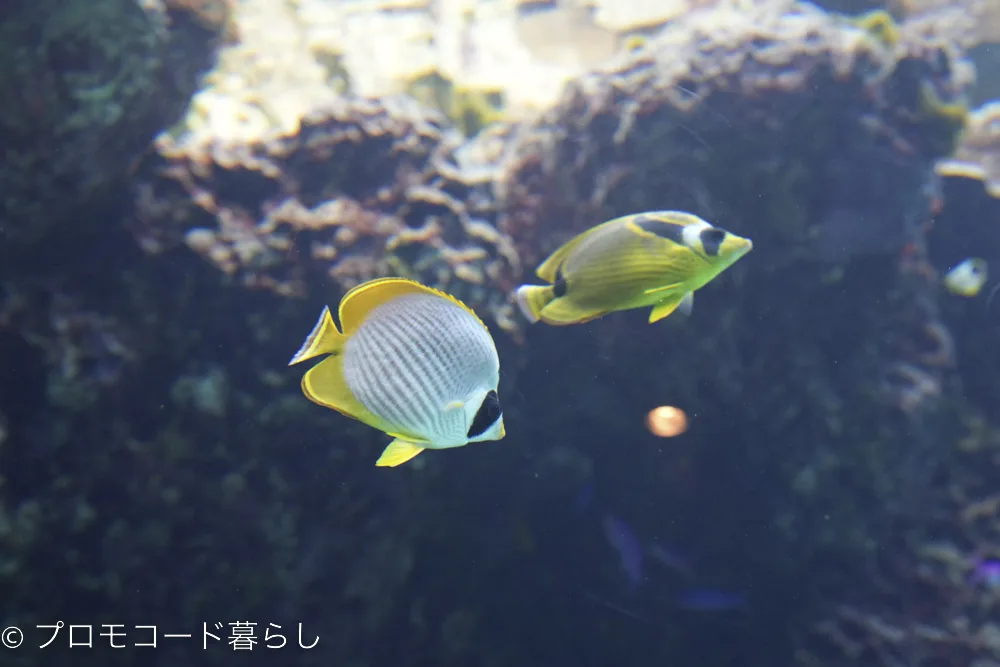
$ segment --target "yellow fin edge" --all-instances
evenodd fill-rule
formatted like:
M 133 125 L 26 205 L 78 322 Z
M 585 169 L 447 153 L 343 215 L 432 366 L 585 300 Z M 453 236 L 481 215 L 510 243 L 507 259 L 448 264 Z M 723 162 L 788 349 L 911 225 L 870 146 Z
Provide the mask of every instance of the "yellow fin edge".
M 693 292 L 687 292 L 679 299 L 671 299 L 655 305 L 650 312 L 648 322 L 651 324 L 667 317 L 675 311 L 678 311 L 685 315 L 690 315 L 693 307 Z
M 425 449 L 411 442 L 396 438 L 386 447 L 379 458 L 376 462 L 376 466 L 381 467 L 396 467 L 411 460 L 422 452 Z
M 353 332 L 360 324 L 359 318 L 354 317 L 355 313 L 349 307 L 350 302 L 376 289 L 397 288 L 385 299 L 375 298 L 370 302 L 365 302 L 365 307 L 361 308 L 361 312 L 365 315 L 377 305 L 384 303 L 393 298 L 409 293 L 423 293 L 446 299 L 461 308 L 473 317 L 482 326 L 484 330 L 489 331 L 486 325 L 473 309 L 457 298 L 447 293 L 412 280 L 398 277 L 387 277 L 370 280 L 347 291 L 341 301 L 338 315 L 345 334 Z
M 321 355 L 334 353 L 340 347 L 341 335 L 333 321 L 329 307 L 325 306 L 313 328 L 298 351 L 292 357 L 288 364 L 290 366 Z

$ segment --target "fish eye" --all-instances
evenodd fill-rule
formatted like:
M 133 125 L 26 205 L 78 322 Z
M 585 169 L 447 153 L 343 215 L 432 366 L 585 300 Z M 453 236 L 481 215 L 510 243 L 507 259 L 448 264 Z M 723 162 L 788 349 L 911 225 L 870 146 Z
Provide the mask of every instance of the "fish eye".
M 499 419 L 502 413 L 500 402 L 496 391 L 492 390 L 488 392 L 478 410 L 468 431 L 467 437 L 473 438 L 483 434 Z
M 702 231 L 699 235 L 700 241 L 706 255 L 711 256 L 717 256 L 719 252 L 720 248 L 726 237 L 727 233 L 723 230 L 716 228 L 710 228 Z

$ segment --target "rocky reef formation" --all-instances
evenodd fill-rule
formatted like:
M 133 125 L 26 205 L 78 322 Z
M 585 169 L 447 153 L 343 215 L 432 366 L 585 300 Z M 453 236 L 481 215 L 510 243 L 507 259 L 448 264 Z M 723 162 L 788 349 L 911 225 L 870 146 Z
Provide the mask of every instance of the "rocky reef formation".
M 158 160 L 149 167 L 157 177 L 140 186 L 138 235 L 147 249 L 165 248 L 182 239 L 188 246 L 248 286 L 267 288 L 285 295 L 301 295 L 308 284 L 350 286 L 373 277 L 391 274 L 423 279 L 485 309 L 504 329 L 513 330 L 512 310 L 500 285 L 510 286 L 519 264 L 512 243 L 491 225 L 493 203 L 482 191 L 489 183 L 474 169 L 462 169 L 452 155 L 443 119 L 403 98 L 378 102 L 342 99 L 302 119 L 300 132 L 287 137 L 277 133 L 254 142 L 175 140 L 166 135 L 158 143 Z M 224 192 L 217 187 L 222 180 L 228 183 Z
M 871 217 L 886 193 L 920 191 L 929 158 L 949 153 L 965 119 L 965 108 L 950 102 L 969 82 L 969 76 L 947 43 L 900 31 L 887 15 L 877 13 L 859 21 L 835 20 L 820 12 L 787 13 L 781 5 L 766 4 L 753 11 L 720 10 L 696 14 L 633 51 L 617 65 L 577 80 L 560 103 L 535 124 L 523 127 L 498 180 L 504 210 L 499 226 L 521 245 L 524 263 L 532 265 L 565 239 L 616 210 L 630 210 L 651 192 L 677 208 L 702 211 L 709 217 L 763 239 L 765 244 L 796 256 L 815 258 L 825 252 L 811 241 L 826 234 L 819 226 L 837 206 Z M 903 231 L 903 218 L 928 214 L 924 211 L 898 212 L 896 221 L 879 223 Z M 855 178 L 861 167 L 878 175 L 877 180 Z M 535 238 L 532 227 L 543 229 L 548 239 Z M 837 156 L 819 164 L 817 155 Z M 755 218 L 752 227 L 739 219 Z M 815 99 L 801 94 L 813 89 Z M 909 158 L 900 166 L 899 154 Z
M 965 336 L 956 336 L 929 260 L 927 222 L 936 214 L 932 165 L 952 153 L 968 117 L 961 96 L 972 78 L 958 43 L 924 25 L 912 30 L 880 12 L 857 19 L 829 16 L 812 5 L 783 2 L 702 7 L 627 45 L 612 60 L 577 77 L 544 112 L 495 123 L 474 95 L 435 111 L 406 96 L 360 97 L 331 53 L 294 39 L 238 75 L 235 62 L 251 54 L 247 43 L 227 47 L 184 121 L 161 134 L 135 171 L 126 236 L 109 230 L 46 275 L 18 274 L 5 281 L 0 312 L 1 361 L 22 380 L 0 392 L 0 470 L 18 470 L 3 478 L 0 575 L 6 603 L 22 624 L 99 601 L 119 615 L 165 625 L 218 620 L 318 624 L 324 644 L 295 664 L 434 664 L 535 665 L 574 655 L 580 665 L 612 664 L 597 638 L 629 640 L 640 654 L 680 658 L 686 633 L 633 634 L 581 613 L 579 623 L 603 630 L 531 657 L 523 649 L 552 639 L 544 620 L 567 615 L 565 598 L 617 581 L 602 552 L 587 548 L 570 560 L 551 527 L 575 525 L 568 498 L 587 485 L 630 490 L 612 501 L 620 512 L 666 506 L 691 547 L 743 565 L 742 573 L 797 590 L 795 627 L 832 601 L 867 618 L 882 617 L 886 600 L 838 595 L 865 578 L 865 566 L 885 547 L 899 550 L 884 581 L 905 581 L 913 574 L 920 544 L 898 539 L 897 526 L 915 526 L 933 499 L 920 494 L 956 452 L 976 414 L 959 394 Z M 428 456 L 388 477 L 370 464 L 379 436 L 307 403 L 283 366 L 323 305 L 366 277 L 408 275 L 460 295 L 497 326 L 509 434 L 503 443 Z M 510 305 L 510 292 L 550 250 L 573 234 L 615 215 L 663 207 L 689 210 L 756 241 L 754 253 L 700 293 L 692 320 L 651 328 L 637 312 L 565 329 L 526 326 Z M 641 427 L 644 412 L 660 402 L 680 405 L 694 417 L 686 446 L 664 452 Z M 242 36 L 265 32 L 264 4 L 250 2 L 233 23 Z M 177 664 L 190 654 L 182 647 L 155 654 L 145 665 Z M 811 634 L 800 645 L 803 662 L 830 649 Z M 805 569 L 819 560 L 832 564 L 830 580 L 812 581 Z M 635 526 L 648 535 L 666 529 L 647 513 Z M 207 652 L 198 664 L 227 664 L 228 652 Z M 739 507 L 715 501 L 736 488 L 745 496 Z M 845 645 L 831 659 L 846 663 L 860 655 Z M 716 575 L 736 586 L 732 570 L 716 564 Z M 458 128 L 489 127 L 468 139 Z
M 998 553 L 996 535 L 999 499 L 991 481 L 997 473 L 1000 431 L 980 415 L 971 412 L 957 430 L 963 435 L 953 444 L 946 477 L 927 489 L 922 501 L 927 511 L 921 521 L 910 521 L 896 532 L 899 542 L 893 543 L 890 552 L 872 558 L 867 565 L 868 587 L 843 595 L 832 618 L 818 625 L 812 652 L 802 655 L 804 664 L 862 664 L 927 666 L 941 664 L 990 665 L 1000 659 L 1000 627 L 995 620 Z
M 223 0 L 196 2 L 121 0 L 101 0 L 82 4 L 75 3 L 20 1 L 6 2 L 0 14 L 0 91 L 5 101 L 0 117 L 0 139 L 5 151 L 0 183 L 4 195 L 0 210 L 0 253 L 20 252 L 57 230 L 106 224 L 100 211 L 89 217 L 80 211 L 121 180 L 159 130 L 177 119 L 197 85 L 199 73 L 208 67 L 228 13 Z
M 936 24 L 938 30 L 946 30 L 951 37 L 959 41 L 968 48 L 979 44 L 1000 42 L 1000 6 L 989 0 L 961 0 L 957 2 L 949 0 L 896 0 L 893 4 L 909 19 L 915 23 Z
M 862 573 L 868 584 L 839 597 L 833 613 L 816 627 L 809 644 L 811 650 L 800 653 L 803 664 L 937 665 L 942 664 L 992 665 L 1000 659 L 1000 646 L 995 616 L 997 601 L 997 499 L 991 480 L 997 476 L 1000 435 L 995 414 L 1000 391 L 982 369 L 998 367 L 1000 354 L 995 342 L 1000 313 L 987 294 L 978 299 L 941 299 L 940 320 L 947 323 L 956 355 L 955 372 L 945 399 L 951 404 L 946 433 L 938 445 L 939 462 L 928 486 L 919 494 L 917 510 L 902 518 L 882 539 L 883 550 L 868 559 Z M 943 207 L 926 237 L 931 261 L 920 272 L 934 277 L 968 256 L 989 257 L 992 270 L 1000 243 L 1000 228 L 990 223 L 1000 214 L 1000 202 L 990 193 L 990 122 L 995 103 L 973 112 L 954 157 L 937 164 L 937 171 L 944 176 Z

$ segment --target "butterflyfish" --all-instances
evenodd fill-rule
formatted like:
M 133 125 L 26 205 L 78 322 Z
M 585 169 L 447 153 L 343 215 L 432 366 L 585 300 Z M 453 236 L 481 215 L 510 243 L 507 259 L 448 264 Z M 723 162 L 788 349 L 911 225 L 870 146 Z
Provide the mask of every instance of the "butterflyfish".
M 946 273 L 943 279 L 944 287 L 954 294 L 965 297 L 973 297 L 977 295 L 987 281 L 987 262 L 980 258 L 968 258 L 956 265 Z
M 496 347 L 488 328 L 467 305 L 447 294 L 403 278 L 382 278 L 363 283 L 345 294 L 338 307 L 339 331 L 327 306 L 290 365 L 323 355 L 327 356 L 304 374 L 300 386 L 308 399 L 380 430 L 394 438 L 375 465 L 398 467 L 426 449 L 446 449 L 481 441 L 500 440 L 506 435 L 498 393 L 499 363 Z
M 536 274 L 550 285 L 524 285 L 518 288 L 516 298 L 521 311 L 530 322 L 542 321 L 551 325 L 567 325 L 586 322 L 613 312 L 652 306 L 649 323 L 663 319 L 679 309 L 690 314 L 694 293 L 752 249 L 752 241 L 714 226 L 695 215 L 676 211 L 656 211 L 624 216 L 602 223 L 575 237 L 559 248 L 538 267 Z

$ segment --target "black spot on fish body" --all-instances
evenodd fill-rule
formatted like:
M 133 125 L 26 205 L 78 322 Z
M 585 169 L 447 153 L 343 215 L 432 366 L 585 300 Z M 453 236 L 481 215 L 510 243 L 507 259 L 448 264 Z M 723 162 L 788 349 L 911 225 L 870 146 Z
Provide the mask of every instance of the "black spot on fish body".
M 655 235 L 669 240 L 679 245 L 684 245 L 683 234 L 685 226 L 679 224 L 668 222 L 648 216 L 640 215 L 633 222 L 640 228 L 645 231 Z
M 703 249 L 706 255 L 711 257 L 718 256 L 720 248 L 726 237 L 726 232 L 717 228 L 710 228 L 702 231 L 699 236 Z
M 501 416 L 502 412 L 501 407 L 497 393 L 491 389 L 487 394 L 479 408 L 467 433 L 467 437 L 472 438 L 479 436 L 489 429 Z
M 556 275 L 556 279 L 553 285 L 553 292 L 555 297 L 558 298 L 565 296 L 567 292 L 568 286 L 565 277 L 562 273 L 561 267 L 558 267 Z

